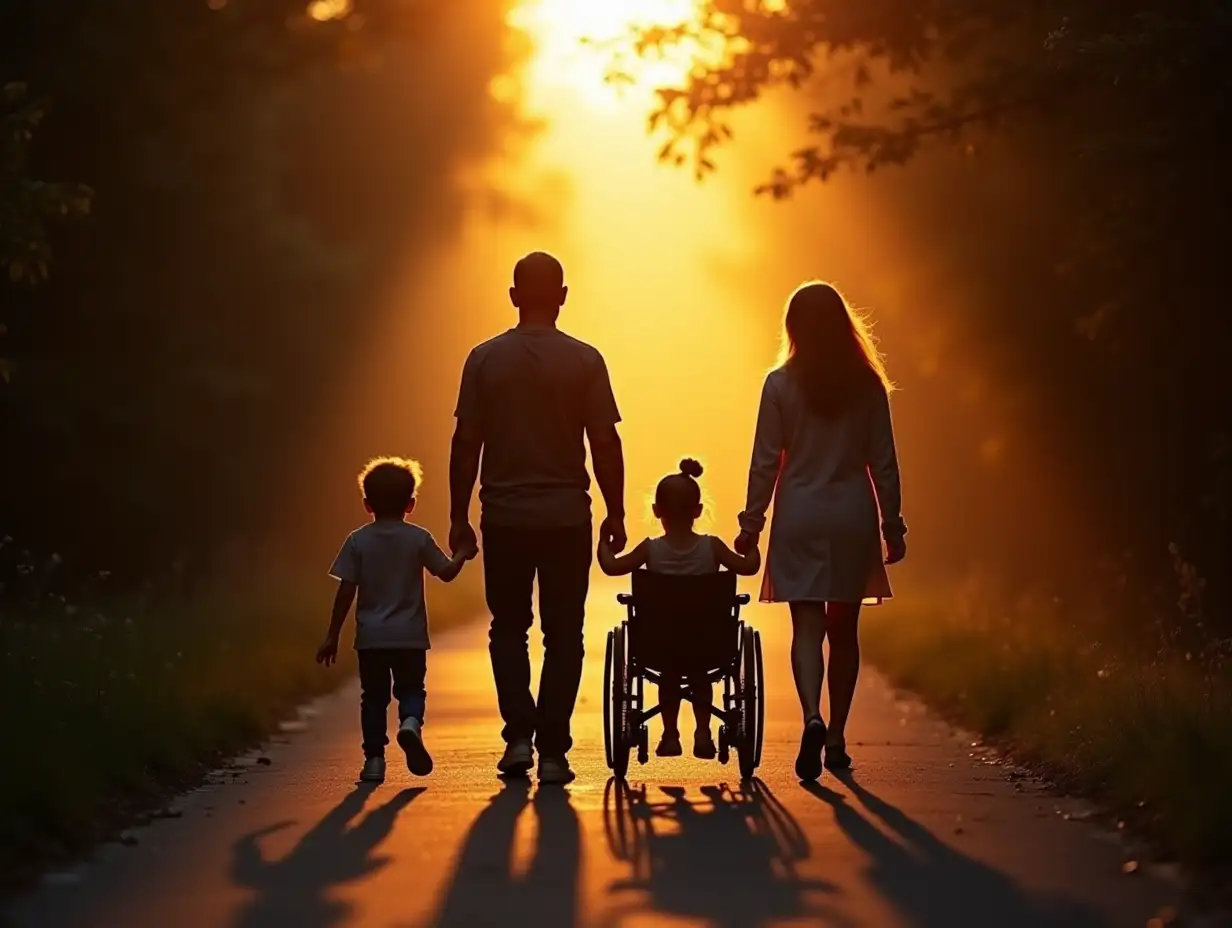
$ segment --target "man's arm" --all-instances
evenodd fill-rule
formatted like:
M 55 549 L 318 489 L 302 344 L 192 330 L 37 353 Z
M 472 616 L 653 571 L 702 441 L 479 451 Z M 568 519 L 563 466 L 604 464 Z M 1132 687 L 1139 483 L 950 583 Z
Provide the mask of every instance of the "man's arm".
M 449 544 L 452 553 L 456 554 L 465 549 L 476 546 L 475 534 L 469 523 L 470 506 L 479 471 L 483 443 L 477 429 L 466 420 L 460 418 L 452 438 L 449 473 L 451 506 Z
M 606 364 L 597 351 L 586 388 L 584 422 L 590 447 L 595 479 L 605 503 L 606 515 L 600 530 L 600 539 L 608 542 L 613 553 L 620 553 L 628 543 L 625 529 L 624 492 L 625 475 L 622 443 L 616 427 L 620 417 Z
M 627 542 L 624 526 L 625 516 L 623 495 L 625 478 L 622 443 L 615 424 L 588 432 L 595 479 L 605 503 L 606 514 L 601 535 L 606 534 L 612 550 L 617 553 L 624 549 Z
M 476 546 L 476 535 L 469 522 L 470 505 L 478 475 L 483 444 L 482 405 L 480 394 L 480 351 L 474 350 L 469 354 L 462 371 L 455 415 L 457 426 L 452 440 L 449 473 L 451 504 L 450 510 L 451 524 L 448 542 L 453 555 Z

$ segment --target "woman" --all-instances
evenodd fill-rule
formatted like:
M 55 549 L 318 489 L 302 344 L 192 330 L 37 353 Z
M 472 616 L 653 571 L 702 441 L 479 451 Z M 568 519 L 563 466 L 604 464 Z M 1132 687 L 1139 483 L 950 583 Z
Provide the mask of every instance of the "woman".
M 784 325 L 784 350 L 779 366 L 768 374 L 763 387 L 737 552 L 749 549 L 762 531 L 770 499 L 776 500 L 760 601 L 789 603 L 793 623 L 792 668 L 805 722 L 795 769 L 801 781 L 817 780 L 824 765 L 833 770 L 847 769 L 852 763 L 845 746 L 845 728 L 859 671 L 858 616 L 863 602 L 878 603 L 891 595 L 885 565 L 901 561 L 906 552 L 899 472 L 888 399 L 893 388 L 867 325 L 831 285 L 815 282 L 798 287 L 788 302 Z M 819 716 L 823 673 L 822 642 L 830 637 L 830 729 Z

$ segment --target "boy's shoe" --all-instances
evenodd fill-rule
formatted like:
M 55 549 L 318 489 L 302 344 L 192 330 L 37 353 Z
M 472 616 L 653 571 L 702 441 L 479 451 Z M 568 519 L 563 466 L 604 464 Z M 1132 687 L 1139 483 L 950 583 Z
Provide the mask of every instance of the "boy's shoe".
M 417 718 L 409 717 L 402 721 L 397 736 L 398 745 L 405 751 L 408 769 L 411 773 L 418 776 L 425 776 L 432 772 L 433 762 L 425 747 L 422 739 L 421 724 Z
M 544 784 L 556 784 L 563 785 L 572 782 L 575 778 L 575 773 L 570 767 L 565 757 L 545 758 L 541 756 L 538 767 L 538 780 Z
M 683 752 L 681 741 L 678 733 L 664 733 L 656 749 L 656 755 L 662 757 L 670 757 L 681 756 Z
M 693 750 L 693 757 L 700 759 L 709 760 L 714 759 L 717 755 L 717 749 L 711 734 L 708 730 L 696 731 Z
M 363 767 L 359 776 L 360 782 L 379 783 L 385 781 L 386 769 L 386 765 L 385 758 L 381 756 L 374 756 L 366 759 Z
M 505 776 L 525 776 L 534 764 L 534 758 L 532 744 L 528 739 L 518 739 L 508 744 L 503 755 L 497 764 L 498 772 Z

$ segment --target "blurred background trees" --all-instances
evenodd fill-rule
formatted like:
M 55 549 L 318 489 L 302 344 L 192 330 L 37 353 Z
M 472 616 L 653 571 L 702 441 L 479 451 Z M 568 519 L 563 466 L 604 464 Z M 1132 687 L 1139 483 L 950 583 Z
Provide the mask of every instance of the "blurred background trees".
M 1226 56 L 1232 37 L 1232 7 L 1220 0 L 1174 4 L 1159 0 L 1053 0 L 1011 5 L 998 0 L 854 3 L 807 0 L 752 3 L 712 0 L 699 25 L 644 31 L 634 41 L 641 52 L 680 42 L 694 43 L 710 56 L 684 89 L 664 92 L 651 122 L 667 139 L 661 156 L 709 173 L 730 137 L 732 111 L 775 91 L 796 90 L 819 102 L 809 119 L 810 143 L 789 152 L 757 192 L 780 199 L 804 184 L 826 181 L 843 169 L 872 172 L 906 163 L 930 147 L 954 145 L 973 157 L 1014 155 L 1049 177 L 1053 203 L 1038 245 L 1001 259 L 1016 264 L 993 307 L 1000 338 L 1016 343 L 1026 376 L 1039 381 L 1049 395 L 1049 416 L 1066 436 L 1078 484 L 1104 520 L 1108 567 L 1133 585 L 1155 584 L 1173 568 L 1201 575 L 1204 613 L 1226 617 L 1232 429 L 1225 372 L 1232 361 L 1232 328 L 1228 321 L 1227 247 L 1232 187 L 1228 177 L 1232 140 L 1225 128 L 1232 99 Z M 1003 228 L 986 230 L 1007 247 L 1023 217 L 1005 215 Z M 972 275 L 997 275 L 995 267 L 971 267 Z M 1009 524 L 988 532 L 1014 532 Z
M 488 94 L 489 81 L 507 66 L 500 2 L 454 5 L 396 0 L 204 0 L 95 3 L 84 0 L 0 4 L 0 260 L 7 272 L 0 293 L 6 384 L 0 384 L 0 527 L 34 552 L 60 552 L 66 563 L 143 581 L 179 565 L 190 573 L 208 574 L 222 547 L 258 529 L 284 494 L 320 400 L 408 244 L 461 222 L 458 167 L 496 147 L 511 113 Z

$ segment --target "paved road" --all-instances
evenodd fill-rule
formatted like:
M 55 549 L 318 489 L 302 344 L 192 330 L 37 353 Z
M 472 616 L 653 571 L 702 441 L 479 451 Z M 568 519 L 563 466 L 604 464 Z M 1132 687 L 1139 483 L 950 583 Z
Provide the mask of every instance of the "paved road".
M 482 625 L 440 634 L 430 660 L 428 737 L 438 772 L 420 781 L 392 762 L 388 782 L 373 790 L 358 789 L 357 693 L 354 685 L 312 707 L 306 730 L 282 735 L 259 753 L 266 759 L 180 799 L 173 817 L 135 831 L 136 845 L 109 845 L 94 862 L 50 880 L 11 911 L 12 924 L 26 928 L 301 928 L 461 926 L 817 925 L 934 928 L 961 926 L 1141 926 L 1162 906 L 1176 901 L 1178 889 L 1155 873 L 1122 874 L 1125 851 L 1114 835 L 1057 814 L 1059 801 L 974 754 L 970 743 L 870 674 L 862 682 L 851 732 L 857 768 L 848 783 L 829 778 L 807 791 L 790 774 L 799 720 L 786 663 L 786 616 L 776 610 L 748 611 L 763 633 L 768 673 L 767 741 L 760 782 L 742 788 L 736 768 L 687 758 L 634 763 L 627 795 L 610 784 L 602 759 L 600 686 L 603 636 L 616 614 L 605 589 L 591 615 L 583 693 L 576 720 L 578 781 L 566 788 L 501 783 L 494 774 L 499 732 Z

